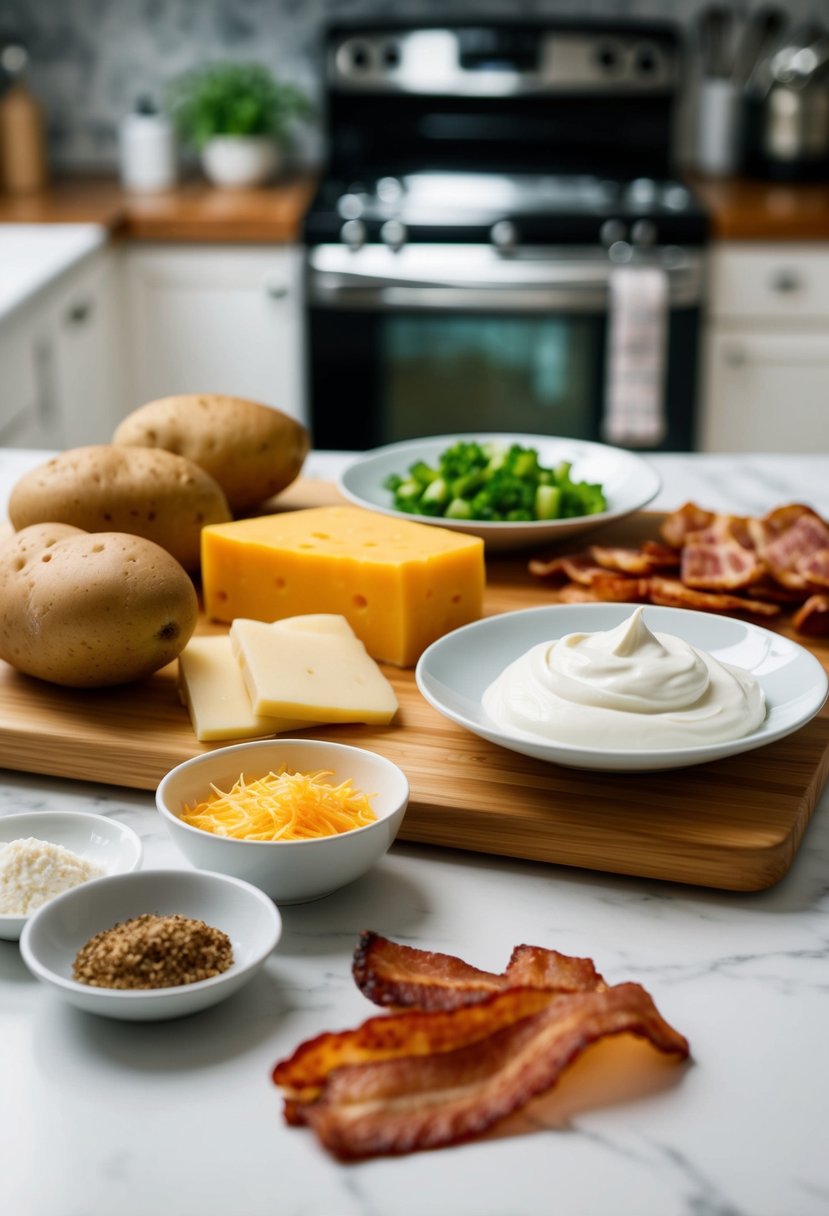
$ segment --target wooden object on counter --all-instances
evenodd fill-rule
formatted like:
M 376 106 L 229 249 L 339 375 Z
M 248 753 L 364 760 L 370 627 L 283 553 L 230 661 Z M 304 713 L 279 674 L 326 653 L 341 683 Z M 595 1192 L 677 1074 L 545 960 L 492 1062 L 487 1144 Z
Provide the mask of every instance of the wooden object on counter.
M 749 241 L 795 241 L 829 240 L 829 183 L 782 183 L 734 178 L 716 180 L 702 177 L 693 180 L 693 186 L 711 212 L 713 239 Z
M 223 243 L 289 243 L 299 240 L 304 217 L 317 184 L 312 174 L 300 174 L 268 186 L 249 190 L 220 190 L 200 180 L 185 182 L 171 190 L 153 195 L 129 194 L 111 179 L 67 179 L 28 197 L 0 197 L 0 222 L 93 222 L 105 225 L 113 234 L 136 240 Z
M 789 869 L 829 772 L 829 711 L 786 739 L 744 755 L 687 769 L 648 774 L 582 772 L 539 761 L 493 745 L 443 718 L 419 695 L 412 670 L 385 669 L 401 705 L 398 719 L 389 727 L 329 726 L 299 734 L 332 739 L 376 750 L 400 765 L 410 780 L 411 796 L 400 839 L 738 891 L 760 890 L 777 882 Z M 174 664 L 142 684 L 92 692 L 65 690 L 29 679 L 0 663 L 0 765 L 13 769 L 152 790 L 170 767 L 215 745 L 198 744 L 176 692 Z M 490 561 L 485 609 L 490 614 L 552 602 L 556 594 L 528 574 L 526 554 Z M 607 543 L 636 543 L 655 533 L 660 516 L 641 515 L 600 532 Z M 321 483 L 301 482 L 277 502 L 281 506 L 309 506 L 332 501 L 335 491 Z M 829 644 L 811 641 L 811 649 L 829 666 Z M 202 620 L 201 631 L 220 633 L 224 628 Z
M 40 106 L 22 81 L 15 81 L 0 98 L 0 189 L 12 195 L 28 195 L 42 190 L 46 183 L 47 177 L 44 125 Z

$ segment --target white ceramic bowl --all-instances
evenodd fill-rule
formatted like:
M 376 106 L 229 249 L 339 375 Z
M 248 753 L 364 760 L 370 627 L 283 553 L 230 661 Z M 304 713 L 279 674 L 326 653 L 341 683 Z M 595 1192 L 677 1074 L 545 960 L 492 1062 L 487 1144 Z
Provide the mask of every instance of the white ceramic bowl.
M 353 461 L 339 477 L 339 486 L 344 496 L 357 505 L 402 519 L 439 526 L 481 537 L 489 550 L 504 550 L 552 544 L 571 536 L 597 528 L 642 508 L 656 496 L 661 484 L 658 474 L 645 460 L 629 451 L 592 442 L 543 435 L 495 433 L 471 433 L 414 439 L 378 448 Z M 445 449 L 457 441 L 491 443 L 507 446 L 513 443 L 538 450 L 541 465 L 551 467 L 564 460 L 573 462 L 573 480 L 602 484 L 608 505 L 605 512 L 568 519 L 516 522 L 494 522 L 458 520 L 402 513 L 393 507 L 393 494 L 383 486 L 389 474 L 405 474 L 412 464 L 421 460 L 434 467 Z
M 198 756 L 179 765 L 162 779 L 156 794 L 157 807 L 175 843 L 194 866 L 233 875 L 252 883 L 283 905 L 318 899 L 358 878 L 387 851 L 396 836 L 407 805 L 409 789 L 406 777 L 395 764 L 374 752 L 329 741 L 285 739 L 257 741 L 228 746 Z M 350 777 L 355 787 L 369 795 L 377 819 L 373 823 L 342 834 L 301 841 L 247 841 L 223 837 L 185 824 L 179 817 L 183 806 L 195 804 L 209 795 L 211 783 L 227 790 L 243 774 L 251 780 L 284 766 L 298 772 L 331 771 L 334 785 Z
M 649 629 L 677 636 L 725 662 L 752 672 L 764 691 L 767 708 L 765 720 L 747 736 L 724 742 L 670 749 L 614 749 L 600 745 L 577 746 L 540 738 L 517 729 L 504 731 L 485 711 L 480 700 L 485 690 L 505 667 L 535 645 L 576 632 L 607 631 L 617 626 L 635 610 L 635 604 L 596 603 L 545 606 L 488 617 L 444 636 L 424 651 L 415 672 L 420 693 L 442 714 L 477 735 L 513 751 L 570 767 L 611 771 L 655 771 L 703 763 L 755 749 L 794 732 L 818 713 L 827 697 L 827 675 L 814 655 L 785 637 L 741 619 L 678 608 L 647 606 L 643 615 Z
M 59 845 L 79 856 L 103 867 L 107 875 L 126 873 L 138 869 L 142 861 L 143 849 L 140 839 L 133 830 L 113 818 L 91 813 L 70 812 L 39 812 L 21 813 L 0 817 L 0 847 L 18 839 L 35 838 Z M 18 940 L 29 916 L 0 915 L 0 939 Z
M 232 995 L 252 977 L 275 947 L 281 934 L 281 917 L 272 902 L 255 887 L 225 875 L 174 870 L 144 871 L 98 879 L 55 898 L 32 916 L 23 932 L 20 945 L 22 956 L 32 973 L 71 1004 L 86 1011 L 125 1021 L 152 1021 L 176 1018 L 205 1009 Z M 225 932 L 231 940 L 234 962 L 224 973 L 203 981 L 173 987 L 141 990 L 121 990 L 92 987 L 72 979 L 73 963 L 79 949 L 94 935 L 128 919 L 148 912 L 160 915 L 178 914 L 200 920 Z

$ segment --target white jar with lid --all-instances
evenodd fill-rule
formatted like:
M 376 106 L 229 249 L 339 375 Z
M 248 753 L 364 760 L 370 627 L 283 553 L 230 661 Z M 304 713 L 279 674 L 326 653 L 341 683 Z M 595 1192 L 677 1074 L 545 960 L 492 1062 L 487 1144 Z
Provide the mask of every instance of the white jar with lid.
M 138 192 L 159 192 L 172 188 L 177 181 L 177 162 L 175 133 L 169 120 L 159 112 L 150 99 L 140 98 L 133 112 L 123 118 L 120 130 L 120 167 L 121 181 L 125 189 Z

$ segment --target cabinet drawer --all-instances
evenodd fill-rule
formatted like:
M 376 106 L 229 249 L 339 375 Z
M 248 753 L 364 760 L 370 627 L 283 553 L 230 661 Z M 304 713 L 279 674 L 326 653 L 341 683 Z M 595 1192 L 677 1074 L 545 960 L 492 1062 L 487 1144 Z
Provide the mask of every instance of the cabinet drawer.
M 808 318 L 829 319 L 829 244 L 795 244 L 715 248 L 711 261 L 711 314 L 721 318 L 764 318 L 781 322 Z

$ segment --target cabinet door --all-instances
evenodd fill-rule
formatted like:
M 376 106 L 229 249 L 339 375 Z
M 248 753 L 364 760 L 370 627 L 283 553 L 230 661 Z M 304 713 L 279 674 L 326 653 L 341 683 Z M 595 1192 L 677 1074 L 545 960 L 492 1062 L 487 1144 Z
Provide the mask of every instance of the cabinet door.
M 703 450 L 711 452 L 829 452 L 829 326 L 823 331 L 806 334 L 788 334 L 734 331 L 713 333 L 710 337 L 707 364 L 707 386 L 702 433 Z
M 27 448 L 58 448 L 63 446 L 65 436 L 48 325 L 42 312 L 34 305 L 28 305 L 5 322 L 0 330 L 0 447 Z
M 132 408 L 156 398 L 179 393 L 213 392 L 247 397 L 267 403 L 305 422 L 304 392 L 302 386 L 302 346 L 301 253 L 297 247 L 258 246 L 250 248 L 158 246 L 128 251 L 127 257 L 128 333 L 131 345 Z
M 49 298 L 46 341 L 50 350 L 52 367 L 48 369 L 56 387 L 64 429 L 64 443 L 69 447 L 110 442 L 114 429 L 125 411 L 121 351 L 122 343 L 120 299 L 116 277 L 115 255 L 107 251 L 61 284 Z

